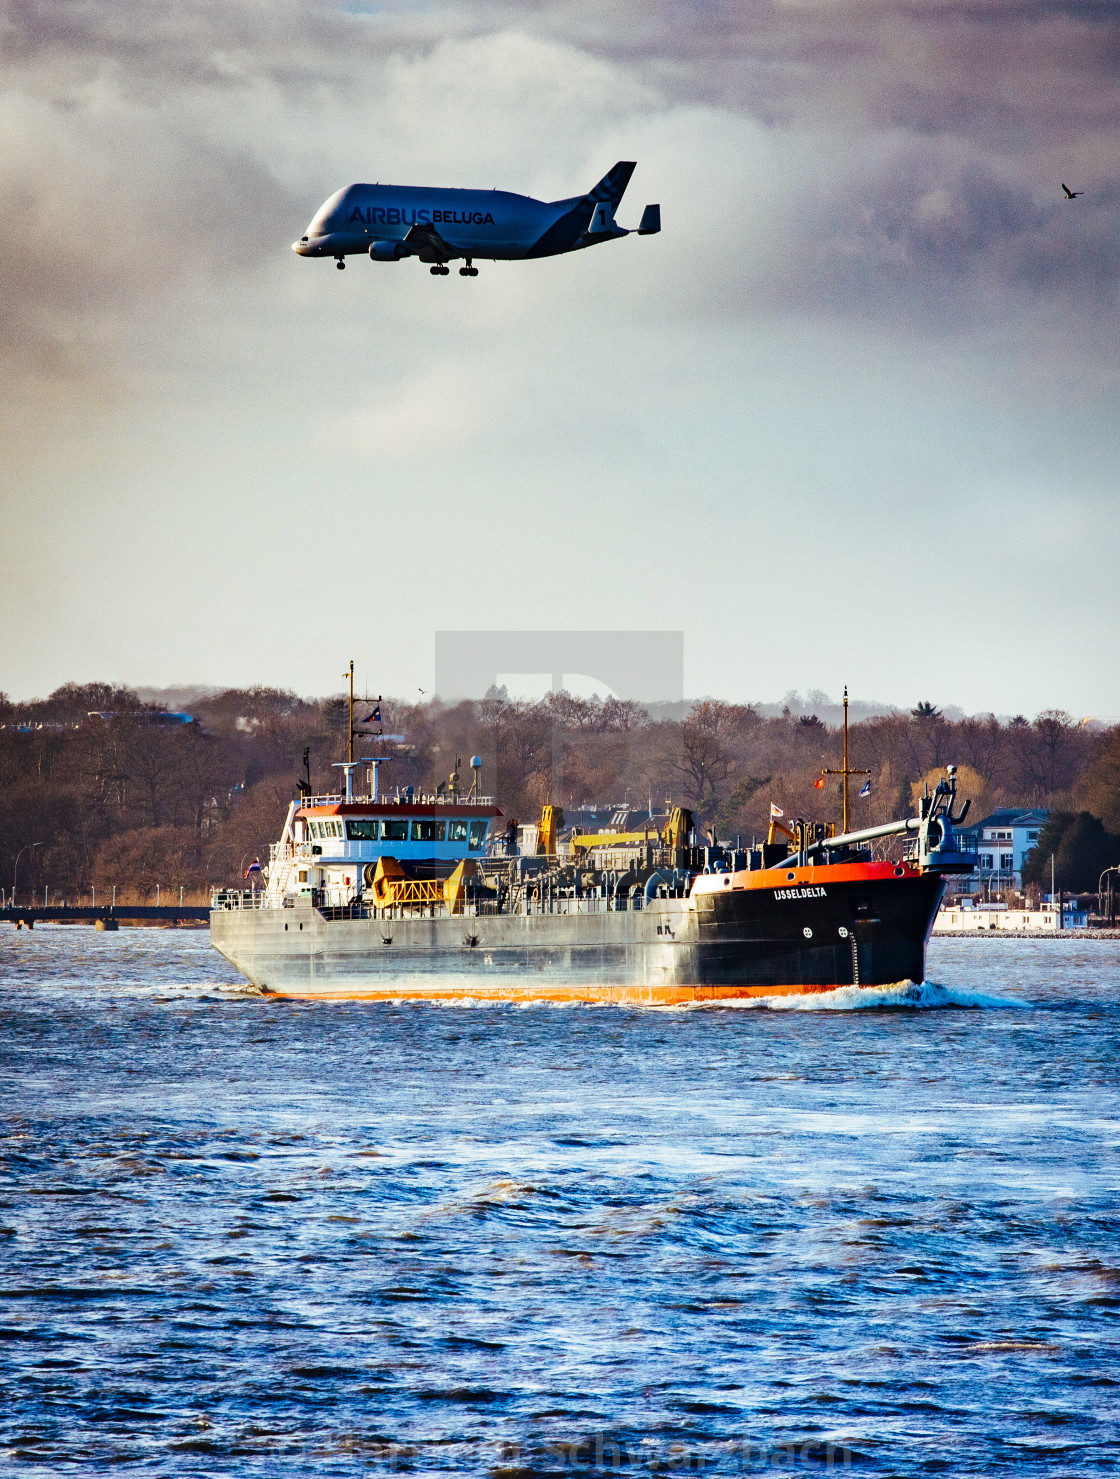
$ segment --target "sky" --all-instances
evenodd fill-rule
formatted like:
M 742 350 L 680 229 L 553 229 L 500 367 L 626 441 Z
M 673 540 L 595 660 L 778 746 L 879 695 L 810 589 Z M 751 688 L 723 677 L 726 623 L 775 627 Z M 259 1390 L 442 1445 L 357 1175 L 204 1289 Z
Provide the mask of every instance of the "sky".
M 1120 715 L 1120 666 L 1110 658 L 1117 599 L 1120 346 L 1120 14 L 1114 4 L 930 0 L 630 0 L 351 4 L 309 0 L 0 0 L 0 460 L 4 532 L 0 547 L 0 691 L 40 697 L 63 682 L 273 684 L 306 693 L 335 692 L 350 657 L 369 690 L 406 696 L 431 687 L 436 630 L 683 630 L 686 694 L 770 700 L 794 688 L 1002 712 Z M 477 279 L 433 278 L 422 265 L 300 259 L 289 250 L 326 196 L 353 180 L 507 189 L 556 200 L 588 189 L 619 158 L 638 162 L 617 218 L 634 227 L 647 200 L 661 203 L 663 232 L 539 262 L 481 264 Z

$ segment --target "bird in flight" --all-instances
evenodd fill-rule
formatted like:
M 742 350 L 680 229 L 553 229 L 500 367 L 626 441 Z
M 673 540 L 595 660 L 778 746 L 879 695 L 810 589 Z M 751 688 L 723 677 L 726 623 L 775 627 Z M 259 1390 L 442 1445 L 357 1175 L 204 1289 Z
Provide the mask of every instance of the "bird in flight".
M 1061 187 L 1065 193 L 1065 197 L 1071 200 L 1083 195 L 1084 191 L 1071 191 L 1063 182 Z

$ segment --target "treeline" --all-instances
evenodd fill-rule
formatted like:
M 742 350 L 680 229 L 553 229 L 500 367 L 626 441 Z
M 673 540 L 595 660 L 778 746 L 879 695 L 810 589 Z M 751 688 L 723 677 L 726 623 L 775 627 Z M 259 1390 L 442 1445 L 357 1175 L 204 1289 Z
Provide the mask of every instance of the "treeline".
M 336 791 L 347 746 L 348 710 L 343 699 L 309 700 L 276 689 L 229 690 L 193 703 L 194 722 L 175 726 L 126 688 L 70 684 L 34 704 L 0 703 L 0 885 L 10 893 L 19 854 L 19 887 L 73 900 L 117 886 L 118 897 L 151 898 L 158 887 L 201 899 L 210 885 L 231 883 L 275 839 L 307 754 L 313 791 Z M 496 797 L 507 818 L 534 820 L 549 799 L 572 811 L 584 805 L 689 806 L 718 838 L 762 836 L 773 800 L 788 815 L 840 822 L 840 784 L 831 776 L 818 788 L 822 770 L 841 764 L 840 732 L 813 715 L 763 716 L 752 706 L 702 700 L 680 719 L 624 701 L 591 702 L 560 693 L 539 702 L 518 702 L 497 691 L 479 702 L 404 704 L 385 699 L 374 722 L 371 705 L 356 709 L 358 755 L 385 754 L 381 785 L 431 791 L 460 763 L 464 789 L 470 782 L 469 757 L 483 757 L 483 789 Z M 1120 833 L 1120 730 L 1080 725 L 1060 710 L 1003 723 L 991 716 L 948 720 L 931 702 L 876 718 L 851 726 L 851 765 L 870 772 L 870 796 L 857 797 L 862 775 L 852 785 L 852 825 L 873 825 L 909 811 L 923 784 L 957 763 L 960 789 L 972 802 L 972 820 L 999 806 L 1042 806 L 1074 816 L 1086 811 L 1106 833 Z M 1088 886 L 1067 877 L 1065 887 Z

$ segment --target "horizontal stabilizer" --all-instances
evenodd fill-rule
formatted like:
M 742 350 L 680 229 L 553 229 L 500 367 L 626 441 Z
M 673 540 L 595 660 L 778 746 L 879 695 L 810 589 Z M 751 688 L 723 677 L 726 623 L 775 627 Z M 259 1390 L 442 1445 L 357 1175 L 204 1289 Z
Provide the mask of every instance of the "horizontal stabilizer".
M 648 204 L 644 209 L 638 229 L 638 234 L 657 234 L 661 229 L 660 204 Z

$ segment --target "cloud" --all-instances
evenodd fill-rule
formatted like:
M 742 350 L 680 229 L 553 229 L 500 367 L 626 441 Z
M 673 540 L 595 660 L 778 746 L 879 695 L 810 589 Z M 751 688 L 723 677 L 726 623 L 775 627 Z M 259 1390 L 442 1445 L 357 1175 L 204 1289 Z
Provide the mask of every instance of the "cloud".
M 1120 125 L 1113 104 L 1120 21 L 1111 7 L 984 0 L 837 0 L 833 3 L 668 4 L 560 2 L 353 6 L 329 0 L 190 0 L 170 8 L 160 0 L 7 1 L 0 10 L 4 61 L 0 71 L 0 371 L 71 377 L 123 363 L 112 342 L 218 274 L 249 275 L 289 238 L 327 191 L 349 177 L 421 178 L 451 185 L 488 182 L 556 196 L 641 141 L 655 152 L 676 283 L 667 300 L 700 318 L 788 309 L 905 320 L 999 313 L 1001 295 L 1047 297 L 1093 317 L 1113 312 L 1120 250 Z M 1058 195 L 1059 178 L 1088 190 L 1071 209 Z
M 30 670 L 41 634 L 56 630 L 62 678 L 73 676 L 69 642 L 116 630 L 117 612 L 101 620 L 108 568 L 147 662 L 151 604 L 175 595 L 164 621 L 194 671 L 221 620 L 239 621 L 247 586 L 265 592 L 316 525 L 392 532 L 405 515 L 452 527 L 452 489 L 477 512 L 503 571 L 535 567 L 542 510 L 551 512 L 563 622 L 586 616 L 586 563 L 647 572 L 638 596 L 623 579 L 596 596 L 595 621 L 672 621 L 665 604 L 721 630 L 743 587 L 743 563 L 783 549 L 810 569 L 849 566 L 871 582 L 884 555 L 901 570 L 944 508 L 994 557 L 1015 502 L 1045 496 L 1072 508 L 1111 485 L 1115 434 L 1120 127 L 1113 105 L 1120 32 L 1116 7 L 986 0 L 643 0 L 134 0 L 0 0 L 0 376 L 11 526 L 5 629 Z M 553 199 L 587 187 L 618 157 L 640 164 L 619 216 L 634 225 L 645 201 L 661 201 L 664 233 L 542 263 L 483 265 L 480 279 L 434 281 L 421 266 L 297 261 L 288 248 L 328 193 L 354 179 L 511 188 Z M 819 612 L 802 620 L 816 665 L 790 673 L 786 630 L 766 648 L 774 690 L 824 678 Z M 1069 645 L 1081 584 L 1061 576 L 1047 628 Z M 436 555 L 430 582 L 450 622 L 470 594 Z M 709 647 L 716 668 L 761 662 L 762 642 Z M 961 613 L 972 610 L 975 580 L 952 559 Z M 292 634 L 266 623 L 283 683 Z M 306 671 L 321 661 L 321 633 L 307 626 Z M 211 625 L 191 624 L 200 589 L 210 603 Z M 405 613 L 416 592 L 383 576 Z M 883 638 L 881 661 L 909 663 Z M 976 499 L 978 466 L 995 492 Z M 1063 202 L 1060 180 L 1087 194 Z
M 359 407 L 319 419 L 316 438 L 323 452 L 332 457 L 353 457 L 374 462 L 382 458 L 403 459 L 445 454 L 485 438 L 498 413 L 492 382 L 484 386 L 477 373 L 466 366 L 443 364 L 395 385 L 385 386 L 367 395 Z

